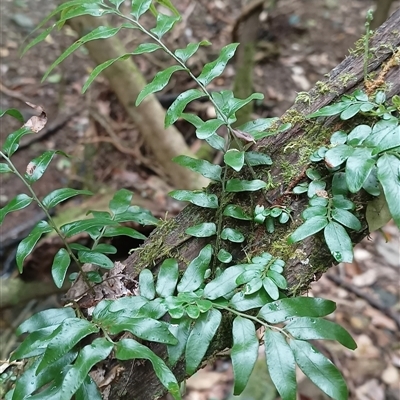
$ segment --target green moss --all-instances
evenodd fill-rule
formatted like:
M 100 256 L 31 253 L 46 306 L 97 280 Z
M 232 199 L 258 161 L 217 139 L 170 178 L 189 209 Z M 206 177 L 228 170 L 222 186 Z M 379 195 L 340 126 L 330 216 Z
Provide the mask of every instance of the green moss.
M 351 73 L 345 73 L 341 75 L 336 79 L 344 86 L 348 85 L 347 84 L 347 83 L 356 78 L 355 74 Z
M 281 122 L 284 123 L 289 123 L 293 126 L 299 123 L 303 123 L 305 122 L 305 118 L 303 114 L 294 109 L 289 109 L 281 118 Z
M 302 92 L 298 92 L 298 93 L 295 100 L 295 104 L 299 103 L 299 102 L 307 104 L 309 107 L 311 104 L 311 97 L 309 92 L 304 92 L 304 91 Z
M 336 92 L 336 90 L 335 90 L 329 86 L 326 82 L 321 81 L 317 81 L 315 84 L 316 89 L 318 93 L 319 94 L 323 95 L 332 92 Z

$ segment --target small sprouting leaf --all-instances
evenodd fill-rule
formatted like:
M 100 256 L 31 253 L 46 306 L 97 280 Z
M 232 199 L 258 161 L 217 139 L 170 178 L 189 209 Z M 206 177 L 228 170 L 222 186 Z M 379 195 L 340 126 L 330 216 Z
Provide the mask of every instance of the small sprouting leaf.
M 337 262 L 346 262 L 351 263 L 353 260 L 353 248 L 351 240 L 348 234 L 343 226 L 331 220 L 325 227 L 324 232 L 325 241 L 332 255 Z
M 236 282 L 237 277 L 242 273 L 244 269 L 243 265 L 238 266 L 233 266 L 228 268 L 223 271 L 221 275 L 211 281 L 205 286 L 204 291 L 204 297 L 208 299 L 213 300 L 226 295 L 233 291 L 238 286 Z
M 4 207 L 0 209 L 0 225 L 2 224 L 4 219 L 7 214 L 11 212 L 20 210 L 28 206 L 32 203 L 33 199 L 25 194 L 20 194 L 15 197 Z
M 53 280 L 58 288 L 61 288 L 64 282 L 66 273 L 70 264 L 71 260 L 70 256 L 67 251 L 62 247 L 57 253 L 54 258 L 51 270 Z
M 302 240 L 308 237 L 317 233 L 326 227 L 328 223 L 327 217 L 319 215 L 308 219 L 301 225 L 290 235 L 288 239 L 288 243 L 291 244 Z
M 187 201 L 192 203 L 200 207 L 209 208 L 215 209 L 218 208 L 218 197 L 214 194 L 209 194 L 202 191 L 175 190 L 168 194 L 175 199 L 181 201 Z
M 251 216 L 247 215 L 243 209 L 239 206 L 234 204 L 230 204 L 225 207 L 223 214 L 224 216 L 228 216 L 236 219 L 243 220 L 252 220 Z
M 324 356 L 310 344 L 308 342 L 294 339 L 289 342 L 297 364 L 306 376 L 308 376 L 311 381 L 329 396 L 336 400 L 346 400 L 348 397 L 348 392 L 345 381 L 340 373 L 330 360 Z
M 221 181 L 221 176 L 222 168 L 218 165 L 213 164 L 205 160 L 196 159 L 183 155 L 174 158 L 173 161 L 182 166 L 189 168 L 189 169 L 199 173 L 205 177 L 212 180 L 217 181 Z
M 87 190 L 79 190 L 68 188 L 60 188 L 62 189 L 57 189 L 46 195 L 42 201 L 42 204 L 48 209 L 52 208 L 64 201 L 72 197 L 79 195 L 92 195 L 93 193 Z
M 185 353 L 186 365 L 186 374 L 192 375 L 200 364 L 221 322 L 222 316 L 221 312 L 216 309 L 210 309 L 209 311 L 200 315 L 190 333 L 187 341 Z
M 181 400 L 180 389 L 179 385 L 175 377 L 164 361 L 160 358 L 147 347 L 139 343 L 132 339 L 121 339 L 115 346 L 116 354 L 115 352 L 115 357 L 120 360 L 141 359 L 146 359 L 151 362 L 155 373 L 163 385 L 163 386 L 167 388 L 175 400 Z
M 35 314 L 19 325 L 16 331 L 16 334 L 19 335 L 26 332 L 31 333 L 39 330 L 45 328 L 59 325 L 66 319 L 75 317 L 75 313 L 73 308 L 69 307 L 62 308 L 48 309 Z
M 206 86 L 215 78 L 221 75 L 225 68 L 229 60 L 234 56 L 236 49 L 239 44 L 237 43 L 232 43 L 222 48 L 220 52 L 219 57 L 214 61 L 206 64 L 203 68 L 201 73 L 197 79 L 202 85 Z
M 151 32 L 159 38 L 157 39 L 161 39 L 163 35 L 171 30 L 176 22 L 180 20 L 180 16 L 169 16 L 158 12 L 157 17 L 157 23 L 155 28 L 150 29 L 150 33 Z
M 244 155 L 245 160 L 246 164 L 250 166 L 267 165 L 272 165 L 272 159 L 268 155 L 261 153 L 253 151 L 246 151 Z
M 5 110 L 1 110 L 0 108 L 0 118 L 1 118 L 5 115 L 9 115 L 18 120 L 19 122 L 24 123 L 24 118 L 20 111 L 16 109 L 12 108 Z
M 339 166 L 351 156 L 354 151 L 354 148 L 345 144 L 343 144 L 332 148 L 328 150 L 325 154 L 325 162 L 329 167 L 330 168 L 334 168 Z
M 48 345 L 36 372 L 39 372 L 49 365 L 65 355 L 68 352 L 85 337 L 91 334 L 99 331 L 99 328 L 85 319 L 77 318 L 68 318 L 62 322 L 62 324 L 54 331 L 52 339 Z
M 150 270 L 146 268 L 141 271 L 139 275 L 139 285 L 140 295 L 144 297 L 149 300 L 153 300 L 155 296 L 155 292 L 154 279 L 152 272 Z
M 368 202 L 366 212 L 366 219 L 368 224 L 369 232 L 375 231 L 381 228 L 387 224 L 392 218 L 391 214 L 388 207 L 385 197 L 382 192 L 377 198 L 372 200 L 373 201 Z
M 72 395 L 77 391 L 79 387 L 83 384 L 91 369 L 94 365 L 107 358 L 113 348 L 113 343 L 105 338 L 97 338 L 90 344 L 85 346 L 80 352 L 74 364 L 67 372 L 63 381 L 61 389 L 60 400 L 70 400 Z
M 7 137 L 2 147 L 3 152 L 9 157 L 11 157 L 19 147 L 19 143 L 22 137 L 28 134 L 32 134 L 34 132 L 29 128 L 24 126 L 12 133 Z
M 179 49 L 175 50 L 175 55 L 185 64 L 187 60 L 194 55 L 200 46 L 208 46 L 212 44 L 206 40 L 204 40 L 198 43 L 189 43 L 185 49 Z
M 357 344 L 348 332 L 341 326 L 331 321 L 318 318 L 300 317 L 302 318 L 297 318 L 290 322 L 285 328 L 294 338 L 302 340 L 312 340 L 317 339 L 336 340 L 344 346 L 352 350 L 357 349 Z
M 197 138 L 202 139 L 208 139 L 215 134 L 218 129 L 219 128 L 223 125 L 225 125 L 225 122 L 219 119 L 210 119 L 202 124 L 201 126 L 196 129 L 196 134 Z
M 139 17 L 149 10 L 150 6 L 151 6 L 152 0 L 134 0 L 136 1 L 132 1 L 132 6 L 131 13 L 134 17 L 135 19 L 139 19 Z
M 123 226 L 113 227 L 112 225 L 111 227 L 107 227 L 103 235 L 103 237 L 104 237 L 127 236 L 133 238 L 133 239 L 146 240 L 146 236 L 135 230 L 135 229 Z
M 224 155 L 224 160 L 225 164 L 229 166 L 236 171 L 240 171 L 242 168 L 244 164 L 244 155 L 245 153 L 236 149 L 229 149 Z
M 376 161 L 371 155 L 373 149 L 362 147 L 354 149 L 354 150 L 347 160 L 346 167 L 346 182 L 350 192 L 355 193 L 359 191 L 366 180 L 371 171 L 374 166 Z
M 136 101 L 136 106 L 139 106 L 146 96 L 153 93 L 157 92 L 161 90 L 168 84 L 171 77 L 174 72 L 185 69 L 184 67 L 177 65 L 169 67 L 162 71 L 158 72 L 151 82 L 146 85 L 139 94 Z
M 262 281 L 262 285 L 267 293 L 273 300 L 277 300 L 279 297 L 279 290 L 277 286 L 274 281 L 270 278 L 269 277 L 265 277 Z
M 167 345 L 169 365 L 174 366 L 182 355 L 185 349 L 187 341 L 191 327 L 191 321 L 188 317 L 184 317 L 177 320 L 172 319 L 170 322 L 170 326 L 169 328 L 171 332 L 178 341 L 177 345 Z
M 362 105 L 361 103 L 357 103 L 351 105 L 347 108 L 340 114 L 340 118 L 343 120 L 348 120 L 355 116 L 361 109 Z
M 256 330 L 253 322 L 238 315 L 233 322 L 232 330 L 233 344 L 231 351 L 231 355 L 234 377 L 234 396 L 241 394 L 246 386 L 258 356 L 259 343 L 256 334 Z
M 210 264 L 211 259 L 213 251 L 212 246 L 209 244 L 202 249 L 197 257 L 192 260 L 185 271 L 183 276 L 178 285 L 177 288 L 180 293 L 185 292 L 192 292 L 198 289 L 204 280 L 205 273 Z
M 226 185 L 226 191 L 229 192 L 235 192 L 256 191 L 265 188 L 267 185 L 265 181 L 259 180 L 258 179 L 249 181 L 247 180 L 242 180 L 235 178 L 228 180 L 228 181 Z
M 258 315 L 266 321 L 274 324 L 282 322 L 294 317 L 323 317 L 333 312 L 336 308 L 336 304 L 332 301 L 320 298 L 296 297 L 291 298 L 284 298 L 265 305 L 260 310 Z
M 230 263 L 232 260 L 232 254 L 227 251 L 223 249 L 220 249 L 217 255 L 217 259 L 221 262 L 224 263 Z
M 169 258 L 164 260 L 160 267 L 160 271 L 159 271 L 157 279 L 156 290 L 157 294 L 161 297 L 165 297 L 172 296 L 175 290 L 179 275 L 178 264 L 176 260 L 172 258 Z
M 90 263 L 96 265 L 97 265 L 103 268 L 110 269 L 114 267 L 114 263 L 105 255 L 104 254 L 92 251 L 88 252 L 89 251 L 79 251 L 78 254 L 79 261 L 83 263 Z
M 229 240 L 230 242 L 237 243 L 242 243 L 245 239 L 244 235 L 239 231 L 236 229 L 228 228 L 224 228 L 221 233 L 221 238 L 224 240 Z
M 216 235 L 216 231 L 217 231 L 215 223 L 205 222 L 206 223 L 201 223 L 190 227 L 185 230 L 185 233 L 192 236 L 197 237 L 209 237 L 215 235 Z
M 33 250 L 35 246 L 43 234 L 45 234 L 53 231 L 53 228 L 45 221 L 40 221 L 33 229 L 28 236 L 19 243 L 17 250 L 16 259 L 18 270 L 22 273 L 23 264 L 25 259 Z
M 178 96 L 167 110 L 165 120 L 165 127 L 168 127 L 174 123 L 178 120 L 178 118 L 182 116 L 183 111 L 190 102 L 194 100 L 204 96 L 204 92 L 198 89 L 190 89 L 185 91 L 178 95 Z M 179 156 L 182 157 L 184 156 Z
M 388 207 L 393 219 L 398 227 L 400 227 L 400 160 L 395 155 L 385 154 L 379 158 L 377 163 L 378 171 L 377 175 L 383 189 Z
M 386 99 L 386 95 L 384 91 L 378 91 L 375 96 L 375 102 L 378 104 L 382 104 L 384 103 Z
M 333 219 L 345 226 L 353 230 L 357 231 L 361 230 L 361 223 L 357 217 L 353 214 L 350 212 L 346 210 L 335 208 L 334 208 L 331 213 Z
M 115 193 L 113 197 L 109 203 L 109 207 L 113 214 L 115 215 L 123 213 L 127 211 L 130 205 L 132 200 L 133 194 L 132 192 L 126 189 L 120 189 Z
M 296 400 L 296 390 L 297 392 L 295 361 L 292 349 L 290 348 L 283 335 L 270 329 L 266 329 L 264 334 L 265 350 L 266 360 L 270 376 L 278 392 L 283 400 Z
M 349 103 L 345 102 L 338 102 L 338 103 L 328 106 L 322 108 L 315 112 L 306 116 L 309 118 L 324 117 L 337 115 L 341 113 L 347 108 L 349 107 Z

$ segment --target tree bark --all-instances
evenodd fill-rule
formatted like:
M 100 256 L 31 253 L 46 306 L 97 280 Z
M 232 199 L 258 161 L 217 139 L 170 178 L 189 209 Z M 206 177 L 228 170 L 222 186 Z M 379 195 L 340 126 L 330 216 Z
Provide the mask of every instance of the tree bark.
M 308 289 L 311 283 L 317 280 L 335 262 L 321 237 L 313 237 L 292 246 L 287 244 L 287 237 L 301 222 L 299 216 L 307 204 L 306 196 L 294 196 L 291 189 L 304 178 L 304 173 L 309 164 L 308 158 L 311 150 L 329 142 L 331 133 L 341 128 L 352 128 L 348 124 L 335 118 L 327 118 L 320 120 L 307 120 L 306 115 L 334 102 L 343 94 L 350 93 L 364 85 L 363 68 L 363 49 L 361 55 L 353 54 L 332 70 L 325 82 L 310 90 L 310 102 L 296 102 L 281 118 L 281 122 L 292 122 L 291 130 L 274 137 L 265 139 L 256 144 L 255 149 L 269 154 L 275 162 L 269 172 L 262 168 L 256 169 L 257 178 L 267 181 L 271 177 L 274 185 L 273 189 L 269 190 L 268 197 L 273 204 L 289 206 L 293 211 L 293 221 L 289 224 L 279 226 L 273 234 L 268 234 L 263 226 L 254 226 L 250 223 L 228 219 L 223 221 L 224 226 L 239 227 L 244 232 L 247 241 L 240 245 L 231 244 L 227 250 L 233 254 L 235 260 L 241 260 L 266 251 L 286 261 L 285 273 L 289 286 L 287 296 L 299 295 Z M 201 248 L 212 239 L 196 239 L 185 234 L 186 228 L 200 222 L 209 221 L 217 218 L 214 211 L 189 205 L 176 218 L 164 223 L 154 231 L 145 244 L 125 261 L 127 275 L 134 279 L 143 268 L 151 268 L 155 271 L 164 258 L 175 257 L 179 260 L 190 260 L 197 256 Z M 371 40 L 372 57 L 368 61 L 368 73 L 376 72 L 376 80 L 366 87 L 369 94 L 384 85 L 388 99 L 400 91 L 400 78 L 398 62 L 399 52 L 394 55 L 391 49 L 396 49 L 400 44 L 398 29 L 400 22 L 400 8 L 375 34 Z M 124 370 L 112 384 L 109 399 L 150 400 L 159 398 L 165 391 L 155 376 L 150 363 L 140 364 L 134 361 L 123 363 Z M 210 359 L 220 351 L 231 346 L 230 321 L 225 319 L 207 354 L 206 359 Z M 247 193 L 233 194 L 226 200 L 242 206 L 246 210 L 252 209 L 258 204 L 269 206 L 261 193 Z M 180 360 L 173 371 L 179 380 L 183 380 L 185 376 L 184 360 Z M 159 345 L 152 345 L 152 349 L 166 360 L 166 347 Z M 367 227 L 364 223 L 362 232 L 353 235 L 352 239 L 355 244 L 367 234 Z M 244 179 L 253 179 L 245 169 L 235 176 Z M 219 194 L 216 185 L 211 185 L 207 190 Z M 360 197 L 360 205 L 365 207 L 367 199 Z M 180 261 L 180 267 L 184 270 L 185 264 Z M 359 212 L 362 219 L 364 207 Z

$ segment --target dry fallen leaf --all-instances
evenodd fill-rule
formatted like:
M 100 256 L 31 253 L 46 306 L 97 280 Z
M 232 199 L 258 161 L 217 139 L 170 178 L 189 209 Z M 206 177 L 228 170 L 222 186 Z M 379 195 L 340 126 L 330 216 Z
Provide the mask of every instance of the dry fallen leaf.
M 33 132 L 37 133 L 41 131 L 45 126 L 47 123 L 47 115 L 41 106 L 38 106 L 32 103 L 28 102 L 25 103 L 40 113 L 40 115 L 38 116 L 33 116 L 22 126 L 28 128 L 32 130 Z

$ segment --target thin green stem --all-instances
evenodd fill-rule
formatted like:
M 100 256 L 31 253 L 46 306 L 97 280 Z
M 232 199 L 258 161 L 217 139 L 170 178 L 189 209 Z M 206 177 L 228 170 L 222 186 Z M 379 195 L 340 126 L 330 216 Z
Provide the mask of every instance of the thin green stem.
M 364 62 L 363 67 L 364 81 L 368 80 L 367 79 L 368 71 L 369 49 L 369 42 L 371 35 L 372 37 L 371 33 L 370 24 L 373 18 L 373 11 L 371 10 L 370 9 L 367 13 L 365 25 L 366 31 L 364 43 Z

